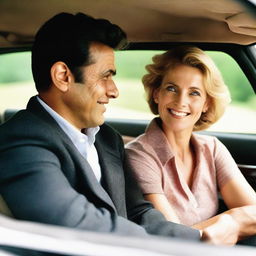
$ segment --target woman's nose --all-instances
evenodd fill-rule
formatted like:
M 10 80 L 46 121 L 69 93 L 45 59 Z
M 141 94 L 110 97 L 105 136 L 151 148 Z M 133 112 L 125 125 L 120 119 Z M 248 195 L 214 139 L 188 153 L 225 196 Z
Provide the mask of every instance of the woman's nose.
M 177 94 L 175 103 L 176 103 L 177 106 L 182 107 L 186 106 L 188 102 L 187 96 L 185 94 L 179 93 L 181 94 Z

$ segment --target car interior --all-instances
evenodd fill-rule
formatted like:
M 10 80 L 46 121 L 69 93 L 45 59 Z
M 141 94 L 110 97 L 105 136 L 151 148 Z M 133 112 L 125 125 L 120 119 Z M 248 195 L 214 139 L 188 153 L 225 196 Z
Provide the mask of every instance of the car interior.
M 256 89 L 256 6 L 255 1 L 235 0 L 157 0 L 96 0 L 72 0 L 45 0 L 33 1 L 25 0 L 21 1 L 17 0 L 8 1 L 4 0 L 0 2 L 0 61 L 2 55 L 19 52 L 29 52 L 32 46 L 34 36 L 39 27 L 52 16 L 60 12 L 68 12 L 72 13 L 83 12 L 97 18 L 105 18 L 118 25 L 127 33 L 129 44 L 122 52 L 138 52 L 137 59 L 141 58 L 139 53 L 145 51 L 164 51 L 179 45 L 194 45 L 206 51 L 224 53 L 230 56 L 237 64 L 248 81 L 252 96 L 255 97 Z M 237 128 L 238 132 L 218 131 L 205 130 L 201 133 L 214 135 L 221 140 L 230 151 L 238 166 L 252 187 L 256 190 L 256 129 L 254 124 L 256 119 L 256 105 L 250 105 L 253 112 L 244 125 L 250 128 L 250 132 L 245 133 Z M 120 133 L 126 143 L 144 132 L 149 122 L 147 118 L 133 116 L 128 118 L 124 114 L 117 118 L 110 115 L 105 121 Z M 14 106 L 5 108 L 0 106 L 0 124 L 12 117 L 19 109 Z M 239 122 L 243 122 L 241 116 L 237 115 L 233 126 L 238 126 Z M 132 104 L 136 101 L 145 101 L 145 98 L 134 98 Z M 188 252 L 180 254 L 173 255 L 193 255 Z M 1 80 L 0 82 L 0 102 L 1 100 Z M 233 76 L 232 71 L 229 75 Z
M 29 51 L 33 41 L 33 37 L 39 26 L 46 20 L 58 12 L 84 12 L 95 17 L 106 18 L 119 25 L 126 31 L 129 41 L 129 45 L 125 51 L 144 50 L 166 50 L 181 44 L 193 44 L 204 50 L 225 52 L 237 62 L 249 81 L 252 88 L 256 91 L 256 66 L 255 54 L 252 49 L 256 39 L 256 21 L 254 13 L 254 6 L 248 1 L 218 0 L 213 1 L 197 0 L 190 0 L 182 1 L 176 0 L 164 1 L 143 0 L 137 1 L 111 0 L 87 1 L 77 0 L 71 4 L 64 0 L 60 5 L 58 1 L 38 1 L 34 2 L 13 0 L 0 2 L 0 13 L 1 17 L 0 28 L 0 53 L 7 53 L 21 51 Z M 256 172 L 255 152 L 256 138 L 255 133 L 246 134 L 238 133 L 213 132 L 205 131 L 218 137 L 228 148 L 252 186 L 256 188 L 255 176 Z M 123 135 L 126 142 L 143 133 L 148 123 L 148 120 L 117 118 L 107 118 L 107 122 Z M 5 121 L 19 109 L 2 109 L 1 120 Z M 126 18 L 122 19 L 124 12 Z M 49 4 L 51 8 L 45 8 Z

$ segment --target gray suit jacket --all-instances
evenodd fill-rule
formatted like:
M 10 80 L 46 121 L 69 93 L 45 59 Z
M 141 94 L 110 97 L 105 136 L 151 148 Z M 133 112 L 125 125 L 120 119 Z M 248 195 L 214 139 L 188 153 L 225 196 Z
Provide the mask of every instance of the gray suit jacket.
M 89 164 L 80 154 L 69 138 L 58 125 L 54 119 L 46 112 L 36 99 L 32 97 L 29 102 L 26 110 L 21 111 L 8 121 L 0 126 L 0 191 L 15 218 L 88 230 L 103 232 L 113 232 L 126 235 L 134 235 L 143 236 L 147 233 L 158 235 L 172 236 L 199 240 L 199 232 L 191 228 L 165 221 L 164 217 L 152 207 L 150 203 L 144 200 L 125 162 L 123 143 L 120 135 L 107 125 L 102 125 L 97 135 L 95 144 L 99 156 L 102 173 L 102 185 L 98 182 Z

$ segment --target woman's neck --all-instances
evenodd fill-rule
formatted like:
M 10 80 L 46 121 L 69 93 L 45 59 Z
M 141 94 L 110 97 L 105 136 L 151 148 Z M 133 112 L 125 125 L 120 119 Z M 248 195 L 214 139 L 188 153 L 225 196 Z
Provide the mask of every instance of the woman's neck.
M 189 187 L 191 188 L 193 184 L 193 176 L 195 165 L 195 156 L 192 145 L 191 145 L 190 141 L 192 133 L 192 131 L 185 130 L 183 131 L 176 132 L 170 129 L 163 128 L 163 129 L 175 158 L 176 167 L 178 171 L 184 178 Z
M 171 147 L 174 154 L 178 156 L 181 160 L 184 160 L 191 151 L 190 142 L 192 131 L 190 130 L 177 131 L 173 131 L 169 128 L 162 125 L 162 128 L 165 134 L 169 144 Z

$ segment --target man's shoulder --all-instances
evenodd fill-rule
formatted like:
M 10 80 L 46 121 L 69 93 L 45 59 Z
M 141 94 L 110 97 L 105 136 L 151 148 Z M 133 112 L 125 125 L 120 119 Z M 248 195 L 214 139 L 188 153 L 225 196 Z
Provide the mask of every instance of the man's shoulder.
M 11 147 L 15 145 L 22 145 L 31 144 L 35 143 L 44 144 L 50 141 L 52 142 L 56 140 L 56 134 L 52 126 L 46 121 L 39 116 L 32 112 L 28 110 L 21 110 L 0 126 L 0 144 L 1 144 L 0 148 Z
M 117 137 L 121 137 L 121 136 L 118 131 L 111 126 L 106 123 L 105 123 L 101 125 L 100 128 L 99 134 L 102 135 L 107 135 Z
M 0 126 L 0 130 L 1 132 L 5 131 L 9 131 L 15 129 L 15 130 L 19 130 L 19 127 L 22 126 L 29 126 L 31 123 L 31 117 L 33 120 L 31 113 L 28 111 L 24 109 L 25 110 L 21 110 L 16 113 L 6 121 L 2 124 Z
M 100 126 L 100 130 L 96 136 L 96 141 L 102 143 L 110 145 L 115 145 L 123 147 L 123 141 L 121 136 L 119 133 L 119 132 L 109 125 L 105 123 L 104 124 Z
M 6 130 L 7 131 L 12 131 L 16 130 L 17 131 L 22 131 L 19 129 L 23 128 L 24 129 L 30 127 L 30 128 L 34 126 L 41 126 L 42 124 L 42 120 L 35 114 L 25 109 L 19 111 L 15 114 L 10 119 L 3 123 L 0 127 L 0 129 L 2 132 Z

